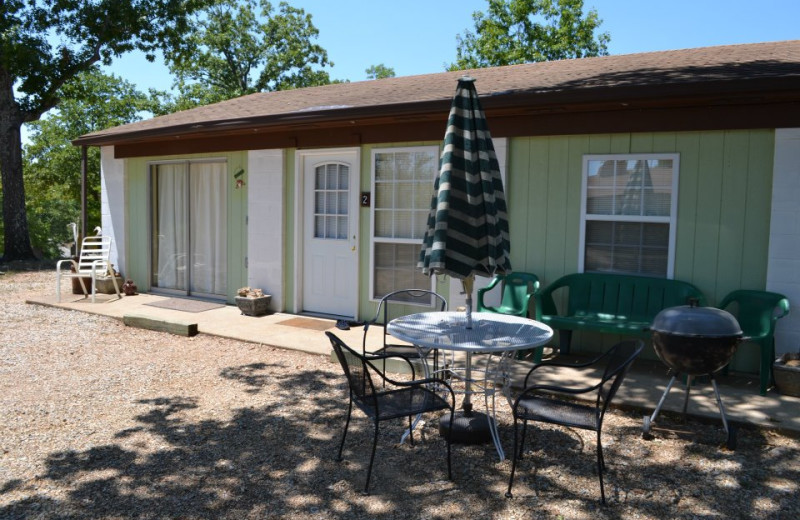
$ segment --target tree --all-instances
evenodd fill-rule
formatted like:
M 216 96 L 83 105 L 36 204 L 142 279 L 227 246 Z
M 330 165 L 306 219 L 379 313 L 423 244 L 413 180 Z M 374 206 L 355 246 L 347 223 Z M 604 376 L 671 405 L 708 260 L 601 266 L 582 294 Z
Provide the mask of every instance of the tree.
M 165 59 L 176 80 L 175 86 L 180 94 L 164 110 L 168 111 L 216 102 L 256 92 L 280 90 L 328 84 L 330 80 L 328 73 L 320 68 L 332 64 L 323 48 L 312 41 L 318 37 L 318 31 L 313 24 L 311 15 L 284 2 L 280 3 L 276 11 L 268 0 L 222 0 L 192 21 L 193 30 L 181 44 L 165 52 Z M 255 15 L 260 7 L 260 16 Z
M 375 79 L 392 78 L 396 76 L 394 69 L 390 67 L 386 67 L 383 63 L 371 66 L 365 70 L 368 79 Z
M 81 150 L 69 142 L 76 136 L 139 120 L 142 112 L 151 110 L 151 102 L 145 94 L 138 92 L 132 84 L 117 77 L 102 74 L 97 67 L 92 67 L 63 86 L 57 96 L 63 100 L 56 109 L 30 125 L 29 143 L 23 148 L 25 191 L 36 195 L 27 201 L 32 246 L 51 259 L 60 255 L 59 245 L 72 240 L 66 224 L 78 221 L 80 207 Z M 88 169 L 87 204 L 88 221 L 87 228 L 92 229 L 100 223 L 100 151 L 96 146 L 87 150 Z
M 475 32 L 465 31 L 464 35 L 457 37 L 457 61 L 449 66 L 449 70 L 456 70 L 565 59 L 607 55 L 607 46 L 611 36 L 606 32 L 594 35 L 602 22 L 594 8 L 583 15 L 583 0 L 489 0 L 488 13 L 474 12 Z
M 45 0 L 5 0 L 0 3 L 0 167 L 3 192 L 4 260 L 33 259 L 26 211 L 22 164 L 21 125 L 41 119 L 42 115 L 60 103 L 59 92 L 66 83 L 98 62 L 109 64 L 113 58 L 135 49 L 143 50 L 151 60 L 156 48 L 175 46 L 188 28 L 188 16 L 211 0 Z

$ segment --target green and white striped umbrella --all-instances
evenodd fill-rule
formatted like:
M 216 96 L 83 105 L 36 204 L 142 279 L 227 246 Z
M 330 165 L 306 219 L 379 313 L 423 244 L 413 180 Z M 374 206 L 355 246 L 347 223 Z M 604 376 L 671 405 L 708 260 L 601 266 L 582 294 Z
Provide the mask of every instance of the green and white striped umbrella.
M 472 282 L 475 274 L 491 276 L 510 273 L 508 220 L 504 191 L 497 158 L 482 108 L 472 78 L 464 77 L 459 80 L 451 106 L 439 171 L 435 184 L 428 224 L 418 265 L 425 274 L 446 274 L 465 281 L 465 289 L 469 312 L 471 305 Z

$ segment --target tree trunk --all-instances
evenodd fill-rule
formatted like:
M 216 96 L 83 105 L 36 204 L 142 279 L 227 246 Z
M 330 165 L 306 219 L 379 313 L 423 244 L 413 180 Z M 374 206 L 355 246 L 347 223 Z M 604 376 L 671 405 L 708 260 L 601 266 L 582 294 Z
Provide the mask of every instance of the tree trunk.
M 14 101 L 11 85 L 4 81 L 0 81 L 0 117 L 0 178 L 2 182 L 4 235 L 4 260 L 27 260 L 35 258 L 31 245 L 26 211 L 22 159 L 21 131 L 22 119 L 19 109 Z

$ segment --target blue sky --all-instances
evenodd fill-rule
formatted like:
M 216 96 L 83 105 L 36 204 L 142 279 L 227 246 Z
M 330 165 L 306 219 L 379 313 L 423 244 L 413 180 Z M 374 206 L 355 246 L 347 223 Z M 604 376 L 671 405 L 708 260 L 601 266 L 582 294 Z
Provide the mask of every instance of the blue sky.
M 486 10 L 487 0 L 402 0 L 398 2 L 381 0 L 288 0 L 291 4 L 311 14 L 313 22 L 320 32 L 317 42 L 324 48 L 335 65 L 330 71 L 332 79 L 366 80 L 365 68 L 380 63 L 393 68 L 398 76 L 440 72 L 455 59 L 456 35 L 473 28 L 472 12 Z M 800 0 L 584 0 L 585 9 L 596 8 L 603 22 L 600 30 L 610 32 L 609 53 L 618 54 L 730 44 L 800 39 Z M 109 70 L 134 83 L 142 90 L 149 88 L 169 89 L 172 81 L 163 63 L 149 64 L 141 55 L 128 55 L 118 60 Z

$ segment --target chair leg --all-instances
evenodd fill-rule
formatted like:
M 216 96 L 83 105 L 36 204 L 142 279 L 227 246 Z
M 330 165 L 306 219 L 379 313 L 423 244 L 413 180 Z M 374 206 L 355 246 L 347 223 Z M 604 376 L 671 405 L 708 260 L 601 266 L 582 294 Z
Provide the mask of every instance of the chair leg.
M 602 432 L 598 431 L 597 436 L 597 446 L 599 447 L 598 451 L 599 467 L 602 471 L 606 471 L 606 468 L 604 460 L 604 455 L 602 450 L 601 437 L 601 433 Z
M 524 450 L 522 449 L 524 445 L 525 439 L 526 438 L 528 422 L 527 419 L 523 419 L 523 427 L 522 434 L 520 442 L 520 448 L 518 456 L 519 459 L 522 459 Z
M 374 459 L 378 440 L 379 430 L 379 421 L 376 416 L 374 427 L 374 434 L 373 443 L 368 470 L 365 486 L 363 493 L 365 495 L 369 495 L 369 486 Z
M 510 475 L 508 488 L 505 494 L 506 498 L 513 498 L 512 489 L 516 466 L 518 458 L 518 451 L 521 452 L 523 447 L 518 443 L 518 422 L 515 416 L 514 423 L 514 438 L 513 449 L 512 466 Z
M 336 461 L 342 461 L 342 456 L 343 448 L 351 417 L 352 407 L 352 395 L 349 403 L 346 421 L 338 453 Z
M 452 480 L 451 461 L 451 435 L 454 417 L 454 409 L 451 408 L 449 425 L 448 429 L 448 433 L 446 437 L 447 445 L 447 462 L 448 480 Z
M 600 484 L 601 498 L 602 505 L 606 505 L 606 502 L 604 490 L 604 483 L 603 474 L 605 470 L 604 458 L 603 453 L 601 440 L 600 436 L 600 432 L 598 429 L 597 442 L 597 455 L 598 475 Z
M 413 428 L 414 428 L 412 417 L 413 416 L 409 416 L 408 419 L 408 429 L 410 442 L 411 446 L 414 446 Z
M 572 330 L 561 329 L 559 330 L 560 350 L 560 354 L 564 355 L 568 355 L 570 352 L 571 339 L 572 335 Z

